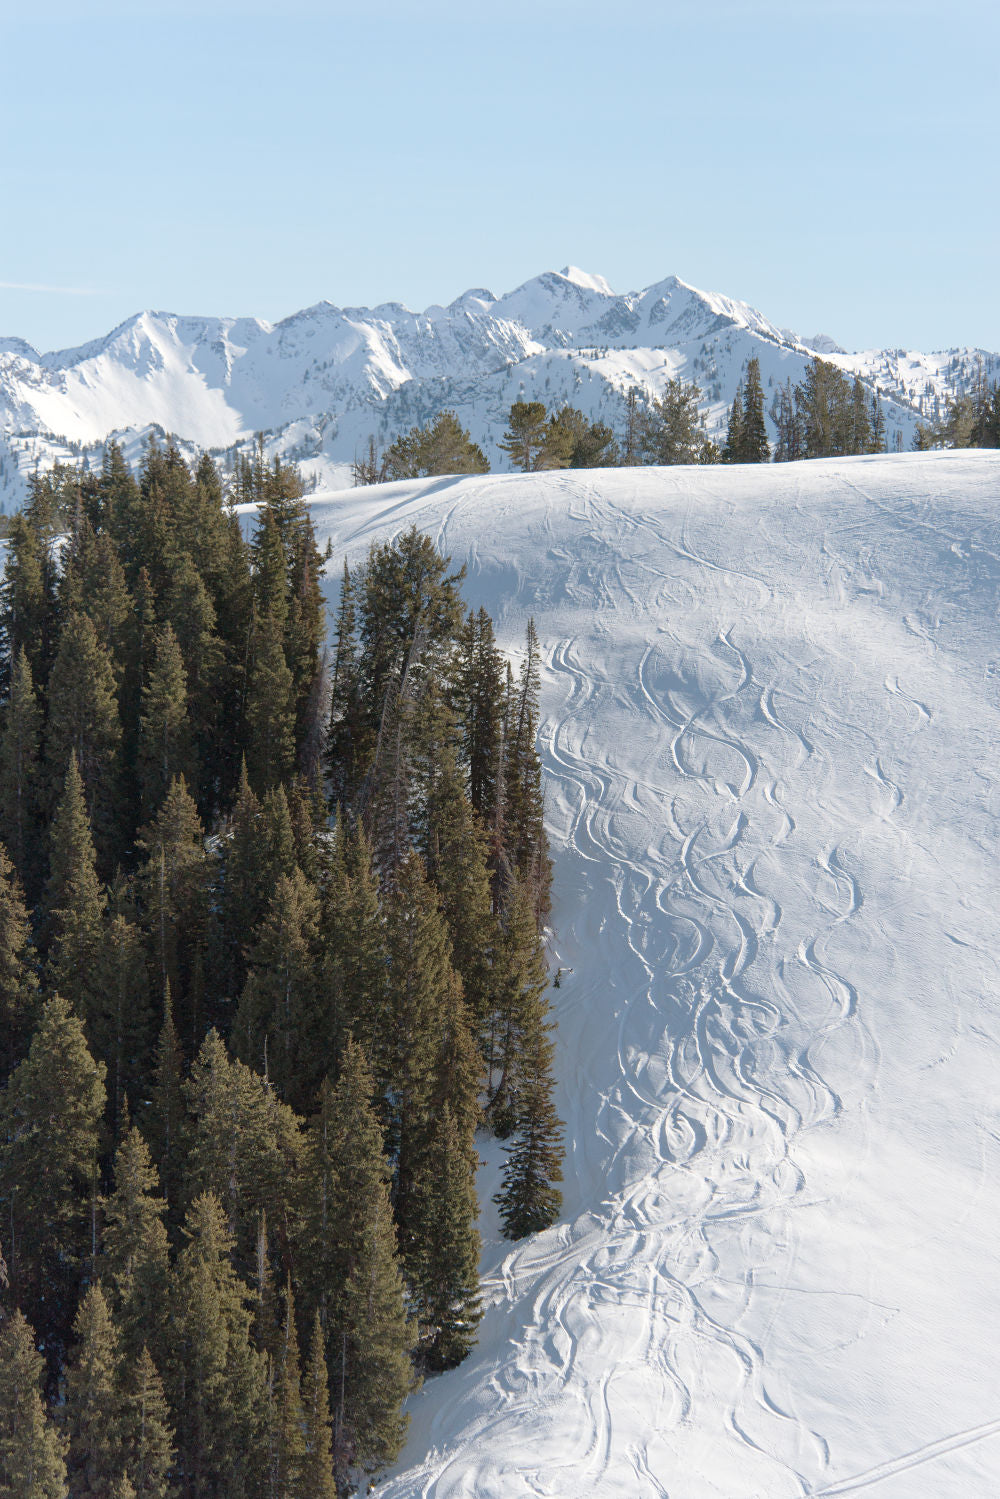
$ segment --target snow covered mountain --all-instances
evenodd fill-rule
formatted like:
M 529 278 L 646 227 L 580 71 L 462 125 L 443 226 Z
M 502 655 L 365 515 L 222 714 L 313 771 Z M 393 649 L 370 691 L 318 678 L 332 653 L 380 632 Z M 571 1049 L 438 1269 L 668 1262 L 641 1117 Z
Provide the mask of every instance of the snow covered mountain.
M 483 1169 L 485 1318 L 472 1357 L 413 1397 L 411 1437 L 398 1470 L 378 1487 L 383 1499 L 784 1499 L 869 1493 L 884 1499 L 989 1499 L 1000 1492 L 997 1229 L 1000 1218 L 1000 909 L 996 861 L 1000 838 L 1000 453 L 938 453 L 736 469 L 650 469 L 431 480 L 315 497 L 319 539 L 333 541 L 332 579 L 371 543 L 415 522 L 468 569 L 466 598 L 492 611 L 502 645 L 515 654 L 534 614 L 544 658 L 541 743 L 555 868 L 552 963 L 565 971 L 555 998 L 559 1098 L 568 1144 L 563 1218 L 548 1233 L 512 1246 L 499 1239 L 489 1197 L 498 1177 L 495 1153 Z
M 640 292 L 618 295 L 599 277 L 568 267 L 561 273 L 544 273 L 498 299 L 486 290 L 471 290 L 449 305 L 414 313 L 395 302 L 368 309 L 318 304 L 273 325 L 253 318 L 201 318 L 146 311 L 82 348 L 41 355 L 17 338 L 0 339 L 0 501 L 17 504 L 28 472 L 60 460 L 98 462 L 104 442 L 113 433 L 134 456 L 150 427 L 174 434 L 184 447 L 224 454 L 248 445 L 257 431 L 322 483 L 338 479 L 372 433 L 383 442 L 446 406 L 455 408 L 495 465 L 503 463 L 496 445 L 513 399 L 541 398 L 552 408 L 568 401 L 620 428 L 623 391 L 635 384 L 656 395 L 671 376 L 699 383 L 711 428 L 720 433 L 746 360 L 758 355 L 768 402 L 775 384 L 799 380 L 814 349 L 882 392 L 889 441 L 908 448 L 917 419 L 932 416 L 949 395 L 970 385 L 980 362 L 988 379 L 1000 376 L 1000 356 L 971 349 L 924 355 L 895 349 L 843 354 L 828 336 L 805 340 L 775 326 L 747 304 L 698 290 L 672 276 Z

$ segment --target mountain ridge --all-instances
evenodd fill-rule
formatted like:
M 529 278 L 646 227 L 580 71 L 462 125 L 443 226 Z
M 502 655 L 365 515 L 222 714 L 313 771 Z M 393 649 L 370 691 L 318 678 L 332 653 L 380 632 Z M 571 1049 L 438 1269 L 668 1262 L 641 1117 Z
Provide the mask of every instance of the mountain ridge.
M 352 459 L 372 435 L 381 443 L 451 406 L 496 467 L 504 462 L 498 444 L 513 399 L 541 399 L 551 409 L 568 402 L 619 429 L 625 391 L 634 384 L 650 399 L 673 377 L 697 382 L 709 430 L 718 437 L 747 359 L 759 357 L 768 404 L 779 384 L 799 381 L 817 351 L 866 383 L 882 402 L 889 446 L 910 447 L 917 421 L 931 419 L 982 370 L 988 379 L 1000 376 L 1000 355 L 982 350 L 843 352 L 829 334 L 806 338 L 774 324 L 751 304 L 700 289 L 672 274 L 640 290 L 617 294 L 603 276 L 570 265 L 534 276 L 501 296 L 472 286 L 450 303 L 415 311 L 394 300 L 372 308 L 342 307 L 325 299 L 274 322 L 250 316 L 217 317 L 145 309 L 81 346 L 40 354 L 18 338 L 0 338 L 0 500 L 18 504 L 31 470 L 61 461 L 96 463 L 109 436 L 135 453 L 149 432 L 171 433 L 191 456 L 201 449 L 223 456 L 246 448 L 262 430 L 271 450 L 303 465 L 308 478 L 323 484 L 343 482 Z

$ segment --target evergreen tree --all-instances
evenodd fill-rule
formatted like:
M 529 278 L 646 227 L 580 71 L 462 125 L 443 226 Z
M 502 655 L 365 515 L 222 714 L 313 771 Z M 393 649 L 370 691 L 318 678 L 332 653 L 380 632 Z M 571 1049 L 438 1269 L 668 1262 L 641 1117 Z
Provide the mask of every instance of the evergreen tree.
M 182 1159 L 182 1133 L 184 1114 L 182 1087 L 183 1058 L 174 1021 L 170 986 L 167 980 L 164 992 L 163 1019 L 154 1056 L 149 1131 L 153 1153 L 166 1199 L 173 1211 L 179 1206 Z
M 166 1381 L 169 1401 L 176 1420 L 177 1465 L 185 1499 L 264 1499 L 266 1474 L 266 1387 L 264 1357 L 251 1347 L 249 1293 L 230 1263 L 232 1240 L 220 1201 L 208 1192 L 196 1198 L 187 1213 L 184 1229 L 185 1241 L 172 1275 L 169 1355 Z
M 195 783 L 189 726 L 187 679 L 179 645 L 169 621 L 157 637 L 155 657 L 148 682 L 143 689 L 137 757 L 137 766 L 141 790 L 140 814 L 145 822 L 151 820 L 159 809 L 173 780 L 182 776 L 190 785 Z
M 101 1271 L 111 1295 L 125 1353 L 131 1358 L 137 1358 L 147 1342 L 161 1348 L 165 1324 L 168 1269 L 168 1241 L 163 1219 L 166 1203 L 157 1193 L 159 1178 L 143 1134 L 133 1125 L 124 1134 L 114 1157 L 114 1188 L 106 1202 L 102 1248 Z
M 36 1349 L 32 1329 L 18 1309 L 0 1324 L 0 1496 L 4 1499 L 64 1499 L 66 1492 L 66 1472 L 63 1441 L 47 1417 L 40 1390 L 43 1361 Z
M 641 425 L 641 453 L 643 463 L 666 465 L 689 464 L 705 461 L 709 455 L 706 450 L 707 438 L 698 405 L 701 393 L 697 385 L 678 379 L 668 379 L 661 396 L 654 399 L 643 415 Z
M 25 512 L 18 512 L 11 519 L 7 539 L 3 580 L 0 584 L 0 649 L 2 656 L 4 682 L 9 682 L 12 669 L 21 652 L 25 652 L 33 680 L 39 683 L 46 678 L 50 664 L 49 649 L 54 618 L 52 568 L 47 546 Z
M 33 897 L 37 895 L 41 869 L 39 790 L 41 783 L 39 756 L 41 713 L 37 702 L 28 655 L 22 645 L 12 666 L 9 696 L 2 709 L 2 735 L 0 739 L 0 835 L 24 885 Z
M 726 441 L 722 451 L 722 461 L 731 464 L 743 461 L 741 456 L 744 448 L 743 433 L 744 403 L 744 387 L 742 379 L 738 385 L 729 414 Z
M 255 634 L 254 660 L 248 687 L 246 759 L 251 782 L 260 795 L 275 786 L 290 775 L 294 763 L 295 747 L 295 711 L 294 680 L 286 662 L 281 626 L 276 615 L 272 614 L 261 619 Z
M 770 460 L 770 449 L 764 415 L 764 402 L 759 361 L 755 355 L 748 360 L 743 395 L 743 407 L 740 431 L 740 461 L 751 463 L 764 463 Z
M 210 892 L 212 870 L 198 813 L 183 777 L 173 780 L 154 820 L 143 832 L 137 846 L 146 856 L 138 879 L 152 955 L 151 976 L 156 989 L 165 994 L 168 983 L 180 1020 L 180 1032 L 193 1048 L 205 1029 L 205 972 L 210 942 L 211 903 Z
M 266 1057 L 268 1073 L 281 1093 L 296 1108 L 311 1101 L 324 1070 L 323 1044 L 324 1018 L 319 986 L 319 898 L 314 888 L 296 866 L 290 876 L 279 876 L 267 913 L 258 932 L 252 960 L 254 975 L 252 1016 L 245 1011 L 239 1022 L 240 1033 L 252 1043 L 245 1060 L 262 1067 Z
M 526 637 L 526 651 L 515 692 L 510 700 L 506 735 L 506 799 L 505 818 L 510 863 L 531 890 L 537 921 L 549 910 L 551 870 L 544 827 L 544 807 L 540 764 L 535 745 L 539 721 L 540 677 L 540 648 L 533 620 L 529 620 Z
M 449 474 L 472 474 L 489 472 L 489 465 L 480 447 L 472 442 L 468 431 L 463 429 L 455 412 L 446 410 L 439 413 L 433 422 L 424 427 L 415 426 L 404 436 L 397 437 L 387 450 L 384 457 L 385 477 L 390 480 Z
M 278 1099 L 268 1083 L 239 1061 L 231 1061 L 216 1030 L 207 1034 L 182 1088 L 188 1112 L 185 1187 L 188 1200 L 210 1191 L 222 1205 L 234 1240 L 233 1249 L 238 1270 L 248 1281 L 253 1280 L 261 1213 L 266 1211 L 273 1230 L 287 1243 L 297 1224 L 296 1190 L 302 1146 L 299 1123 L 292 1111 Z
M 302 1387 L 305 1451 L 303 1459 L 301 1485 L 303 1495 L 311 1499 L 339 1499 L 333 1473 L 332 1423 L 330 1411 L 328 1371 L 325 1357 L 323 1333 L 318 1310 L 314 1316 L 308 1361 L 305 1369 Z
M 23 1059 L 38 1019 L 39 1003 L 38 980 L 32 947 L 29 917 L 17 876 L 4 848 L 0 843 L 0 1034 L 3 1038 L 7 1074 Z
M 135 1499 L 169 1499 L 173 1491 L 170 1481 L 175 1455 L 173 1426 L 162 1380 L 147 1348 L 143 1347 L 133 1365 L 123 1371 L 123 1444 L 128 1476 Z
M 115 897 L 119 909 L 113 909 L 105 931 L 100 968 L 100 994 L 90 997 L 88 1009 L 88 1037 L 94 1051 L 107 1065 L 112 1127 L 116 1131 L 129 1091 L 139 1087 L 144 1076 L 152 1038 L 152 1019 L 145 945 L 138 925 L 129 918 L 120 895 Z
M 48 892 L 48 954 L 47 975 L 50 988 L 62 992 L 89 1024 L 103 1001 L 102 967 L 106 898 L 96 872 L 96 858 L 84 796 L 84 787 L 72 751 L 63 791 L 52 825 Z
M 429 1144 L 413 1194 L 415 1201 L 411 1220 L 416 1228 L 406 1266 L 420 1328 L 419 1354 L 428 1368 L 436 1370 L 451 1368 L 465 1358 L 473 1343 L 480 1316 L 479 1273 L 480 1238 L 475 1225 L 478 1209 L 469 1147 L 446 1101 L 433 1124 Z
M 122 1475 L 122 1416 L 120 1388 L 118 1335 L 99 1284 L 86 1289 L 73 1324 L 77 1345 L 67 1367 L 65 1416 L 69 1436 L 68 1463 L 71 1491 L 76 1499 L 113 1499 L 115 1481 Z
M 121 733 L 117 703 L 115 678 L 108 655 L 98 641 L 93 624 L 87 614 L 70 613 L 62 629 L 48 691 L 49 711 L 46 739 L 46 753 L 53 802 L 62 786 L 71 753 L 75 755 L 95 839 L 104 857 L 108 857 L 115 847 L 116 821 L 121 806 L 115 804 L 115 761 Z
M 54 1367 L 73 1319 L 79 1273 L 92 1251 L 94 1177 L 99 1127 L 105 1103 L 104 1068 L 89 1053 L 81 1024 L 66 1001 L 57 995 L 46 1003 L 26 1058 L 12 1073 L 3 1094 L 0 1115 L 3 1143 L 0 1153 L 0 1209 L 5 1232 L 12 1300 L 29 1311 Z
M 545 405 L 539 401 L 526 401 L 518 400 L 512 404 L 508 418 L 508 426 L 498 444 L 499 448 L 510 455 L 512 465 L 524 472 L 534 472 L 541 466 L 547 439 L 546 423 L 547 417 Z
M 305 1172 L 306 1194 L 302 1263 L 309 1304 L 323 1325 L 333 1407 L 335 1472 L 338 1493 L 347 1492 L 351 1469 L 373 1472 L 395 1459 L 401 1448 L 408 1420 L 400 1407 L 414 1384 L 409 1354 L 413 1344 L 413 1329 L 406 1316 L 379 1125 L 369 1103 L 373 1082 L 360 1049 L 350 1042 L 345 1051 L 340 1078 L 335 1089 L 324 1083 L 317 1115 L 310 1121 Z
M 276 1439 L 274 1443 L 274 1463 L 272 1473 L 272 1492 L 284 1499 L 312 1499 L 312 1495 L 304 1488 L 305 1434 L 300 1385 L 300 1362 L 291 1281 L 290 1276 L 286 1282 L 284 1298 L 285 1315 L 283 1335 L 278 1353 L 275 1385 Z

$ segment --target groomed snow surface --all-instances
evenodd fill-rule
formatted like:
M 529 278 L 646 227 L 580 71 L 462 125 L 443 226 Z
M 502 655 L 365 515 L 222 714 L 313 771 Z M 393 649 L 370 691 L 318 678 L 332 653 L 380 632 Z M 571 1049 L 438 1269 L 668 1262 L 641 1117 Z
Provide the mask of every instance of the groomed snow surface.
M 351 559 L 413 521 L 467 569 L 466 599 L 491 610 L 502 646 L 515 656 L 533 614 L 544 650 L 542 750 L 555 870 L 552 963 L 568 971 L 553 998 L 558 1024 L 558 1106 L 568 1129 L 564 1213 L 552 1231 L 512 1246 L 499 1239 L 489 1196 L 498 1181 L 496 1148 L 483 1170 L 485 1315 L 472 1357 L 413 1397 L 411 1435 L 399 1468 L 378 1487 L 384 1499 L 544 1496 L 694 1499 L 759 1499 L 866 1494 L 878 1499 L 991 1499 L 1000 1493 L 1000 1059 L 998 847 L 1000 812 L 1000 454 L 931 454 L 744 469 L 671 469 L 432 480 L 318 497 L 313 510 L 321 537 Z

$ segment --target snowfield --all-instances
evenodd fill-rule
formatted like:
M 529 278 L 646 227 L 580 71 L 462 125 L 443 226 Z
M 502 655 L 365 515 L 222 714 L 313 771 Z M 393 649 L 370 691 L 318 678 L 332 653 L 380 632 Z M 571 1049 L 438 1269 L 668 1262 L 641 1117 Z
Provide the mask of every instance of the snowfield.
M 1000 820 L 1000 453 L 935 453 L 754 468 L 656 469 L 419 481 L 316 497 L 313 510 L 321 541 L 333 540 L 332 579 L 371 543 L 415 522 L 467 568 L 466 599 L 491 610 L 502 646 L 516 655 L 533 614 L 544 652 L 542 747 L 555 869 L 552 963 L 565 971 L 556 991 L 558 1106 L 568 1129 L 563 1219 L 548 1233 L 512 1246 L 499 1239 L 490 1202 L 484 1207 L 484 1320 L 473 1356 L 413 1397 L 411 1435 L 400 1466 L 377 1489 L 384 1499 L 542 1496 L 695 1499 L 771 1499 L 867 1494 L 879 1499 L 991 1499 L 1000 1493 L 1000 1025 L 997 849 Z M 482 1191 L 496 1189 L 498 1150 L 490 1147 Z

